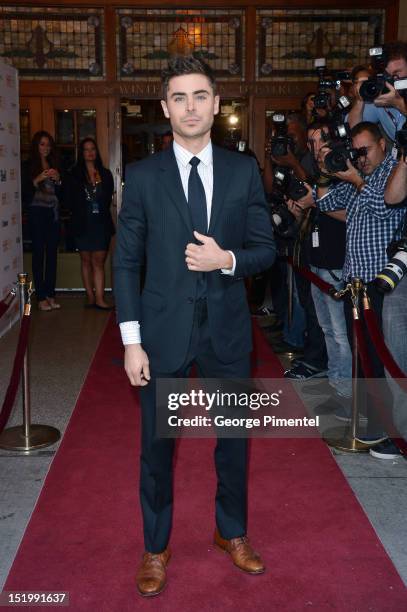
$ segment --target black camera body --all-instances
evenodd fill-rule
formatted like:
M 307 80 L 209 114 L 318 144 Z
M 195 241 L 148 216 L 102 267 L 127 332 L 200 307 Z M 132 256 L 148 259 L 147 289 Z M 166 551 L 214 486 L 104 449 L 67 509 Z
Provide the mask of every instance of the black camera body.
M 296 201 L 306 196 L 308 192 L 304 182 L 299 179 L 292 173 L 291 177 L 286 194 L 287 194 L 287 197 L 295 201 Z
M 274 169 L 273 178 L 273 188 L 270 195 L 271 199 L 271 218 L 274 229 L 279 235 L 285 238 L 290 238 L 295 236 L 296 232 L 295 216 L 288 210 L 286 203 L 286 190 L 287 190 L 290 178 L 290 172 L 288 168 L 280 166 L 278 166 Z
M 372 103 L 377 97 L 390 91 L 386 84 L 388 82 L 394 85 L 395 79 L 389 75 L 383 73 L 369 78 L 365 81 L 363 81 L 359 90 L 359 93 L 361 97 L 365 102 Z
M 328 109 L 330 104 L 331 96 L 329 92 L 322 90 L 319 89 L 315 95 L 314 98 L 314 108 L 317 109 Z
M 275 113 L 273 117 L 274 134 L 271 139 L 271 148 L 270 152 L 273 157 L 282 157 L 287 155 L 289 151 L 294 151 L 294 142 L 292 138 L 287 135 L 287 124 L 285 115 L 281 113 Z
M 387 82 L 394 86 L 396 79 L 387 73 L 386 73 L 385 68 L 388 62 L 387 59 L 385 46 L 383 47 L 375 47 L 369 49 L 369 55 L 371 59 L 371 63 L 376 72 L 375 76 L 369 78 L 361 84 L 359 91 L 360 96 L 365 102 L 372 103 L 377 97 L 390 91 L 386 84 Z
M 332 124 L 329 131 L 329 137 L 325 139 L 331 151 L 325 156 L 324 163 L 326 170 L 330 173 L 334 173 L 347 170 L 347 160 L 353 163 L 359 158 L 367 155 L 367 150 L 365 147 L 355 148 L 352 145 L 351 131 L 348 122 Z
M 274 169 L 273 180 L 273 189 L 271 193 L 271 215 L 273 226 L 280 236 L 287 238 L 294 237 L 297 233 L 297 226 L 295 216 L 287 209 L 286 198 L 297 200 L 305 196 L 308 192 L 304 182 L 298 179 L 291 169 L 282 166 L 278 166 Z
M 319 78 L 317 91 L 314 97 L 314 117 L 318 120 L 318 110 L 322 109 L 326 111 L 327 116 L 335 120 L 341 120 L 344 115 L 348 112 L 351 105 L 351 100 L 346 96 L 337 97 L 337 93 L 340 88 L 342 81 L 349 81 L 351 78 L 349 71 L 335 71 L 329 74 L 326 69 L 326 62 L 324 58 L 318 58 L 314 63 Z M 335 104 L 332 99 L 332 92 L 335 91 Z
M 331 145 L 331 150 L 325 157 L 324 164 L 328 172 L 333 173 L 346 171 L 348 169 L 347 160 L 349 160 L 352 164 L 361 157 L 366 156 L 367 152 L 366 147 L 354 148 L 349 143 L 340 143 Z
M 286 197 L 293 200 L 298 200 L 307 195 L 308 191 L 303 181 L 297 178 L 297 177 L 291 169 L 283 166 L 277 166 L 274 171 L 273 180 L 273 191 L 277 192 L 279 196 L 283 198 Z
M 326 75 L 325 60 L 315 60 L 321 64 L 317 66 L 317 72 L 319 76 L 318 88 L 316 93 L 314 97 L 314 109 L 324 109 L 328 110 L 330 107 L 331 99 L 331 95 L 330 90 L 337 88 L 337 82 L 328 76 Z

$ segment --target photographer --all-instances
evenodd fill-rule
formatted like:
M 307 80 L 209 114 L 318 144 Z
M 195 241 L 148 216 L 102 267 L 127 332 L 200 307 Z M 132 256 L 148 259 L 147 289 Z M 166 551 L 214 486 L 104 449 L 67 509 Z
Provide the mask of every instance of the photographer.
M 407 258 L 407 253 L 401 249 L 407 245 L 407 217 L 405 215 L 402 232 L 402 240 L 397 243 L 398 257 L 398 266 L 401 271 L 395 279 L 395 286 L 385 295 L 383 305 L 383 331 L 385 342 L 398 366 L 405 374 L 407 370 L 407 349 L 406 345 L 407 329 L 407 281 L 405 265 Z M 391 174 L 385 192 L 385 202 L 389 207 L 396 206 L 402 206 L 407 204 L 407 162 L 404 154 Z M 394 380 L 385 372 L 393 395 L 393 415 L 395 426 L 403 437 L 407 440 L 407 417 L 406 394 Z M 391 458 L 391 453 L 386 453 L 385 458 Z M 396 234 L 395 239 L 399 238 Z
M 303 357 L 295 359 L 293 366 L 285 373 L 285 377 L 303 380 L 326 375 L 327 355 L 324 335 L 317 318 L 311 292 L 310 282 L 295 271 L 294 276 L 296 292 L 305 317 L 305 329 L 298 329 L 303 322 L 297 312 L 290 330 L 285 325 L 285 338 L 289 343 L 294 332 L 297 339 L 299 335 L 303 336 L 304 350 Z M 279 156 L 270 154 L 271 160 L 267 160 L 265 165 L 264 182 L 266 191 L 273 201 L 273 192 L 276 188 L 274 176 L 276 167 L 289 168 L 293 174 L 293 178 L 289 181 L 286 192 L 290 193 L 294 190 L 297 179 L 304 180 L 310 180 L 315 171 L 313 158 L 307 146 L 305 123 L 300 115 L 293 113 L 287 116 L 287 136 L 292 145 L 287 147 L 287 154 Z M 279 228 L 275 228 L 279 246 L 287 247 L 290 255 L 293 251 L 295 237 L 295 247 L 300 256 L 301 265 L 308 266 L 308 249 L 305 244 L 309 239 L 308 235 L 301 231 L 302 221 L 291 206 L 288 210 L 297 218 L 297 222 L 293 221 L 293 230 L 291 239 L 279 236 Z M 280 266 L 280 278 L 286 275 L 286 264 L 285 259 L 279 261 L 276 265 Z M 278 289 L 279 295 L 272 297 L 275 305 L 282 303 L 281 295 L 284 290 L 282 286 Z M 286 318 L 286 300 L 284 300 L 282 317 Z M 276 140 L 271 140 L 271 149 Z
M 338 419 L 346 421 L 350 419 L 352 363 L 352 356 L 348 340 L 343 303 L 322 292 L 315 286 L 311 284 L 311 291 L 319 323 L 324 333 L 328 356 L 328 376 L 329 382 L 334 391 L 334 396 L 318 408 L 320 412 L 335 412 Z M 343 210 L 330 213 L 323 213 L 316 206 L 311 188 L 307 196 L 294 203 L 301 210 L 312 208 L 311 238 L 308 242 L 309 259 L 311 270 L 323 280 L 334 286 L 337 291 L 343 288 L 342 274 L 345 255 L 346 236 L 345 215 Z M 308 146 L 313 155 L 316 166 L 319 165 L 321 152 L 331 137 L 329 123 L 321 121 L 311 124 L 308 128 Z M 324 177 L 318 174 L 316 178 L 316 185 L 325 181 Z
M 383 51 L 385 66 L 385 70 L 384 77 L 386 86 L 389 91 L 378 96 L 370 103 L 364 101 L 359 93 L 364 79 L 357 83 L 354 89 L 355 97 L 353 106 L 349 113 L 348 118 L 349 125 L 353 127 L 362 121 L 367 121 L 381 124 L 385 132 L 392 142 L 395 140 L 396 131 L 401 128 L 406 118 L 407 112 L 407 108 L 405 99 L 396 89 L 391 82 L 387 81 L 386 77 L 394 81 L 407 78 L 407 43 L 399 41 L 383 45 Z
M 362 65 L 358 65 L 352 69 L 351 74 L 351 79 L 352 85 L 350 91 L 351 98 L 354 102 L 360 101 L 359 89 L 362 83 L 367 80 L 372 76 L 370 69 Z
M 276 127 L 274 127 L 272 137 L 267 145 L 263 179 L 265 189 L 266 193 L 271 193 L 273 189 L 273 179 L 274 175 L 273 170 L 276 165 L 291 168 L 299 180 L 305 180 L 313 174 L 313 166 L 312 157 L 307 149 L 306 132 L 306 125 L 302 116 L 296 113 L 289 113 L 286 118 L 286 136 L 287 144 L 284 155 L 277 155 L 273 154 L 273 143 L 275 136 Z
M 348 282 L 355 277 L 362 279 L 366 285 L 371 304 L 381 327 L 382 317 L 383 294 L 378 291 L 374 279 L 387 262 L 386 247 L 392 239 L 404 216 L 405 209 L 386 207 L 384 200 L 384 193 L 389 176 L 396 163 L 390 155 L 386 155 L 385 142 L 377 125 L 369 122 L 361 122 L 351 130 L 354 157 L 357 157 L 357 168 L 346 159 L 347 170 L 336 172 L 334 176 L 342 181 L 331 189 L 329 186 L 319 187 L 317 205 L 321 211 L 331 211 L 346 208 L 346 253 L 343 274 L 343 279 Z M 384 368 L 365 329 L 369 354 L 372 363 L 374 378 L 384 377 Z M 348 298 L 345 302 L 345 312 L 350 342 L 352 337 L 352 327 L 353 323 L 351 302 Z M 382 437 L 379 423 L 375 414 L 370 414 L 369 427 L 376 429 L 377 440 Z M 326 167 L 329 149 L 325 149 L 323 161 Z M 399 449 L 394 446 L 394 454 Z

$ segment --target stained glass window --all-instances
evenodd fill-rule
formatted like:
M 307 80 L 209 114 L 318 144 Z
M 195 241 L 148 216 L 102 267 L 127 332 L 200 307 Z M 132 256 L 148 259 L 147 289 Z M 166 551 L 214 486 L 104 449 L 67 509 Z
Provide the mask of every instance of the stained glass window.
M 263 79 L 306 78 L 314 74 L 314 59 L 325 57 L 328 68 L 335 70 L 368 62 L 368 49 L 383 43 L 384 33 L 385 11 L 380 9 L 302 10 L 291 10 L 264 9 L 257 11 L 257 77 Z
M 87 8 L 46 8 L 3 6 L 0 10 L 0 56 L 17 68 L 21 78 L 71 78 L 102 79 L 104 74 L 103 10 Z
M 206 10 L 170 9 L 118 9 L 117 14 L 117 38 L 119 78 L 158 76 L 172 55 L 196 55 L 209 63 L 218 77 L 230 79 L 242 79 L 244 75 L 244 10 L 210 9 Z

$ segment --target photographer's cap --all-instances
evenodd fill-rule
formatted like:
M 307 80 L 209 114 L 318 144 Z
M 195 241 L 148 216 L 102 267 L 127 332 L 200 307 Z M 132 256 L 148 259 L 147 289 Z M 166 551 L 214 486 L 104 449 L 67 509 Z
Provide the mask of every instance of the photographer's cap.
M 369 49 L 369 56 L 372 57 L 377 57 L 383 55 L 383 48 L 381 47 L 373 47 Z

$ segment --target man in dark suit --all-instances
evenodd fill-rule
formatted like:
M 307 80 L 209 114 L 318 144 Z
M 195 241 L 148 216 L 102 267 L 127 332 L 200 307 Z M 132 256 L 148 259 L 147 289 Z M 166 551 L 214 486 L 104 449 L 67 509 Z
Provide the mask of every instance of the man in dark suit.
M 270 267 L 273 262 L 275 252 L 272 230 L 256 162 L 253 158 L 211 146 L 210 131 L 220 105 L 212 72 L 206 64 L 192 57 L 173 59 L 163 74 L 163 109 L 172 126 L 175 141 L 170 148 L 127 167 L 123 205 L 119 218 L 116 252 L 114 261 L 115 291 L 119 322 L 125 349 L 125 369 L 131 384 L 141 386 L 142 432 L 140 494 L 144 526 L 145 551 L 137 579 L 138 590 L 143 595 L 156 595 L 165 587 L 166 568 L 170 555 L 168 547 L 172 514 L 172 464 L 174 439 L 157 438 L 156 431 L 155 379 L 163 377 L 187 377 L 193 363 L 201 376 L 207 378 L 250 378 L 251 324 L 243 279 Z M 246 536 L 247 477 L 247 439 L 218 439 L 215 454 L 217 477 L 215 544 L 230 553 L 235 565 L 253 574 L 262 573 L 265 565 L 251 547 Z M 140 270 L 145 265 L 146 274 L 144 287 L 140 296 Z

